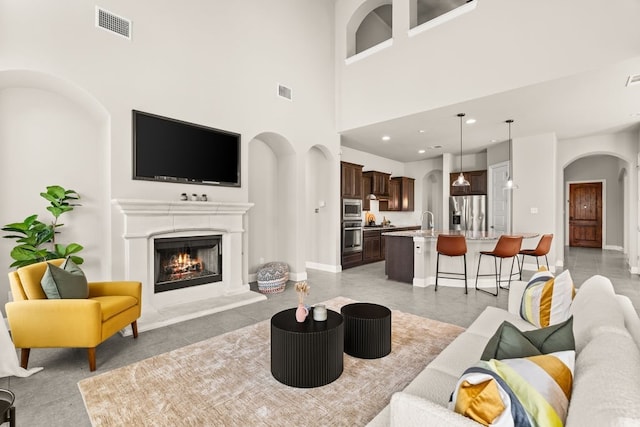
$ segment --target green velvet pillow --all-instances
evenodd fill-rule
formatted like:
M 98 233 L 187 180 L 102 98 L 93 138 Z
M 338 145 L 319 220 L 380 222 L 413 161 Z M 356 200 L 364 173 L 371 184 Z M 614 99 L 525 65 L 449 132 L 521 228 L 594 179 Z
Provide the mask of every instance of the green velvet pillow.
M 67 258 L 63 264 L 59 267 L 49 263 L 41 281 L 42 288 L 48 299 L 86 299 L 88 296 L 88 282 L 83 272 L 71 259 Z
M 573 316 L 563 322 L 548 327 L 527 331 L 521 331 L 511 323 L 504 321 L 488 342 L 480 359 L 487 361 L 493 359 L 503 360 L 505 359 L 520 358 L 552 353 L 562 351 L 575 350 L 575 344 L 572 327 L 573 323 Z

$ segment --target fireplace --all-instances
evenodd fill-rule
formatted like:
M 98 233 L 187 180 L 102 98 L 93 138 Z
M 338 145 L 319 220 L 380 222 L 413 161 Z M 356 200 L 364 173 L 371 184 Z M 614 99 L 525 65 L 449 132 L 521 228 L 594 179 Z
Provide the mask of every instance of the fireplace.
M 157 293 L 217 282 L 222 281 L 222 235 L 208 235 L 206 236 L 198 236 L 163 238 L 154 238 L 154 292 Z

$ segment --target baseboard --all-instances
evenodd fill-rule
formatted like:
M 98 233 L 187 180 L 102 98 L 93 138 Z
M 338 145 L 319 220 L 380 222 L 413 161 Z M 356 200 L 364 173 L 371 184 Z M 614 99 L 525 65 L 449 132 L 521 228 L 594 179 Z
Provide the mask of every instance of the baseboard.
M 305 264 L 307 269 L 311 269 L 329 272 L 333 273 L 337 273 L 341 271 L 342 269 L 341 265 L 334 265 L 324 264 L 307 261 Z
M 622 252 L 624 249 L 623 247 L 615 245 L 606 245 L 602 248 L 606 250 L 611 250 L 618 251 Z
M 305 271 L 303 272 L 297 272 L 299 273 L 291 272 L 289 274 L 289 280 L 294 281 L 302 281 L 307 280 L 307 272 Z

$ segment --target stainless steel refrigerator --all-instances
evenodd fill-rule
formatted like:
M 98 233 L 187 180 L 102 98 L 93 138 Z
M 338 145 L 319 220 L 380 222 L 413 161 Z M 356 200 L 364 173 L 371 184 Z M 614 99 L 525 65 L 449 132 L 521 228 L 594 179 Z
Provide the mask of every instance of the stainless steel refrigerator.
M 487 217 L 486 213 L 487 209 L 486 195 L 470 195 L 466 196 L 450 196 L 449 214 L 450 220 L 449 224 L 450 230 L 469 231 L 487 231 Z

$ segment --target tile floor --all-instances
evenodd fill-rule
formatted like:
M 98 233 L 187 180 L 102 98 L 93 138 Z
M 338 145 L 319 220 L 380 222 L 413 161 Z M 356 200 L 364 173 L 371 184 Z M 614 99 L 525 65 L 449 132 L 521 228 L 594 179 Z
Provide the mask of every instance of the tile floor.
M 142 333 L 137 340 L 116 335 L 97 348 L 97 372 L 89 373 L 85 349 L 36 349 L 31 352 L 30 366 L 45 366 L 44 370 L 29 378 L 0 378 L 0 388 L 9 388 L 16 393 L 17 422 L 18 426 L 70 426 L 81 427 L 90 425 L 77 384 L 81 379 L 119 367 L 269 318 L 278 311 L 294 306 L 297 300 L 290 283 L 284 293 L 269 296 L 267 300 L 232 310 Z M 471 290 L 466 296 L 461 288 L 440 287 L 436 294 L 433 287 L 419 288 L 385 279 L 383 262 L 355 268 L 336 274 L 310 270 L 308 281 L 312 288 L 307 301 L 311 304 L 339 296 L 379 303 L 395 309 L 467 327 L 487 305 L 507 307 L 507 292 L 503 291 L 496 297 Z M 594 273 L 610 277 L 618 293 L 630 296 L 636 309 L 640 308 L 640 277 L 627 272 L 623 255 L 619 252 L 572 248 L 566 251 L 565 265 L 570 271 L 577 286 Z M 531 272 L 525 272 L 523 279 L 530 277 Z

